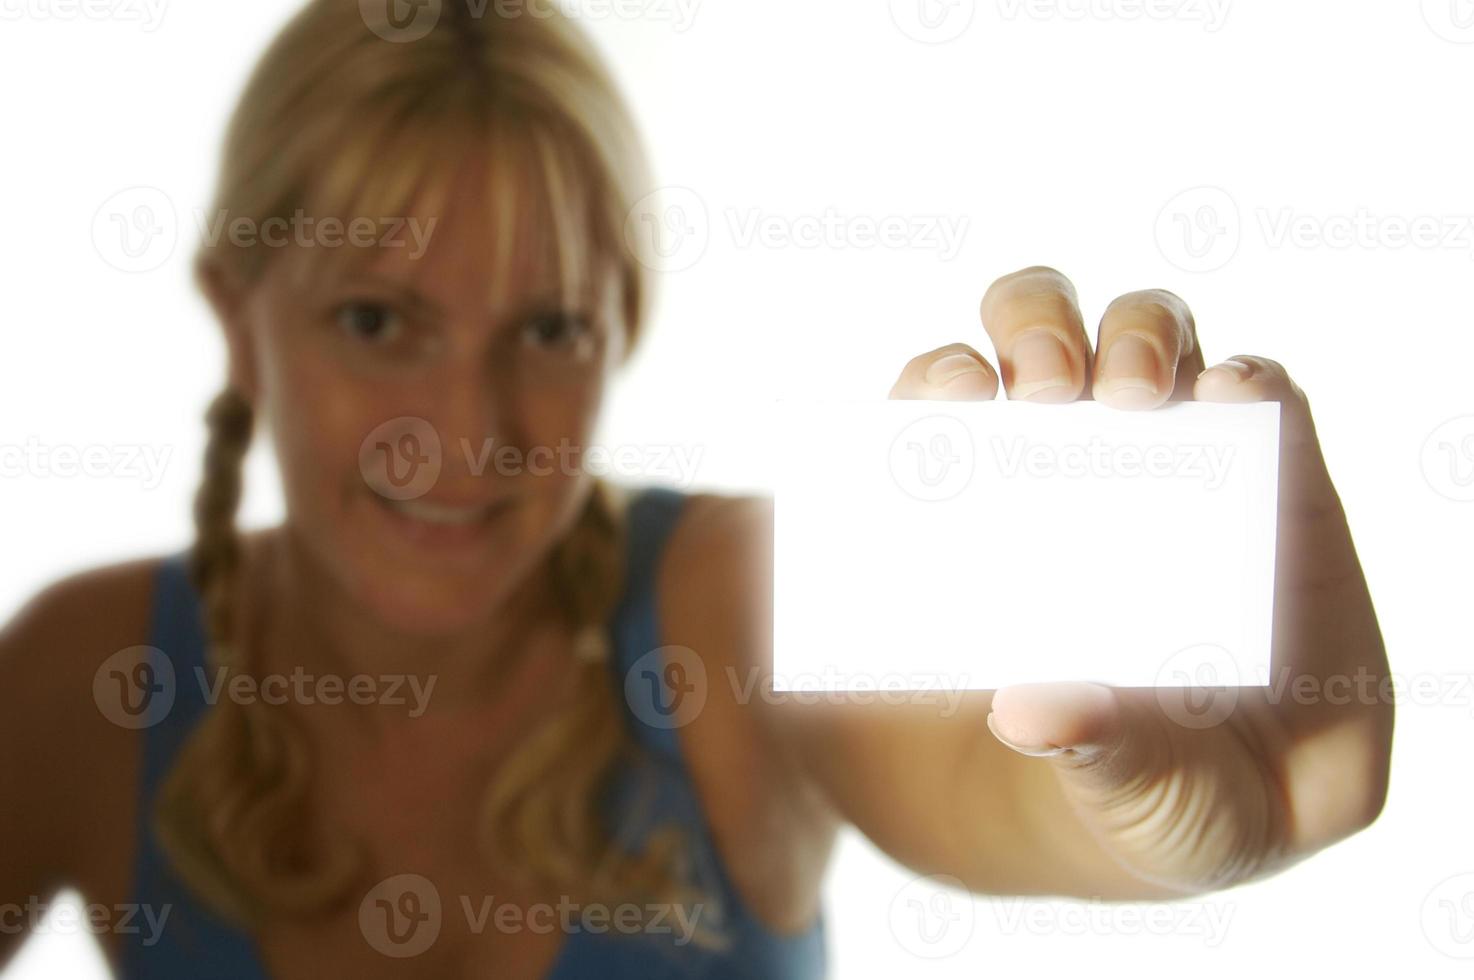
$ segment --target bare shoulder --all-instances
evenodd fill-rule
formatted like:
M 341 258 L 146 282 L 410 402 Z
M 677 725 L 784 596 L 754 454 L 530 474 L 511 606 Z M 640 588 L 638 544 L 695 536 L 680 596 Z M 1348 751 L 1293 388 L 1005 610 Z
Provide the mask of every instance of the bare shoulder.
M 160 559 L 147 559 L 93 569 L 58 581 L 35 595 L 0 632 L 0 668 L 7 681 L 0 685 L 0 739 L 7 748 L 0 756 L 0 786 L 8 787 L 6 804 L 0 812 L 0 901 L 49 893 L 67 884 L 110 901 L 124 883 L 132 848 L 120 845 L 131 839 L 138 735 L 107 720 L 94 694 L 94 680 L 109 658 L 123 649 L 147 643 L 154 582 Z
M 765 497 L 712 494 L 690 494 L 664 553 L 658 579 L 659 609 L 664 644 L 689 648 L 703 667 L 704 678 L 699 680 L 700 709 L 678 729 L 681 745 L 725 864 L 748 906 L 771 928 L 787 932 L 805 927 L 817 909 L 819 887 L 838 823 L 831 808 L 796 765 L 764 696 L 764 684 L 771 665 L 772 502 Z
M 743 603 L 749 613 L 752 601 L 771 600 L 773 511 L 772 498 L 753 495 L 726 495 L 705 493 L 690 495 L 668 547 L 666 566 L 674 599 L 685 605 L 700 608 L 709 613 Z
M 773 503 L 769 497 L 708 494 L 690 494 L 666 550 L 660 575 L 661 619 L 669 642 L 687 646 L 696 652 L 708 671 L 709 697 L 736 702 L 751 723 L 764 726 L 771 719 L 767 701 L 759 696 L 754 682 L 771 670 L 772 606 Z

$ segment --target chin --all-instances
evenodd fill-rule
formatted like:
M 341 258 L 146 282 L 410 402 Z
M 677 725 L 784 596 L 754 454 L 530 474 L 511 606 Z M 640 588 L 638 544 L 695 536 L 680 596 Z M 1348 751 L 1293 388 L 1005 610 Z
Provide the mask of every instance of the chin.
M 455 635 L 475 628 L 494 616 L 512 590 L 510 575 L 495 576 L 469 586 L 445 582 L 437 577 L 420 576 L 402 569 L 375 569 L 360 577 L 356 598 L 365 609 L 371 610 L 374 620 L 393 633 L 426 638 Z
M 356 600 L 390 631 L 425 637 L 454 634 L 476 627 L 495 615 L 545 553 L 545 542 L 552 541 L 555 509 L 547 502 L 526 497 L 503 496 L 490 499 L 456 501 L 426 498 L 397 502 L 366 492 L 350 503 L 346 521 L 339 528 L 337 554 L 343 556 L 348 567 L 340 569 Z

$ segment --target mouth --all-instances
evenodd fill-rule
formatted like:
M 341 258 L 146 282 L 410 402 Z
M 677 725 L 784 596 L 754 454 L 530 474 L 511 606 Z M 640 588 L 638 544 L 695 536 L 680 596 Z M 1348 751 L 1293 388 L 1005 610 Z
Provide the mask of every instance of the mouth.
M 377 503 L 376 511 L 388 518 L 387 523 L 400 537 L 417 546 L 440 548 L 472 548 L 484 545 L 514 507 L 512 501 L 504 499 L 493 503 L 455 504 L 420 499 L 392 500 L 377 494 L 370 494 Z

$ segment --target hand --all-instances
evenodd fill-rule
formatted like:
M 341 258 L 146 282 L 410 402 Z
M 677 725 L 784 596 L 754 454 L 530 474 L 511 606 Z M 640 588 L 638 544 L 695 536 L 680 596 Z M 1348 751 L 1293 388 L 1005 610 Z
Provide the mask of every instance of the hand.
M 1091 683 L 1017 685 L 996 691 L 986 724 L 1003 744 L 1054 769 L 1064 799 L 1104 850 L 1137 877 L 1182 893 L 1214 889 L 1272 872 L 1371 823 L 1385 799 L 1393 716 L 1384 646 L 1342 508 L 1321 454 L 1305 395 L 1277 362 L 1241 354 L 1206 370 L 1192 315 L 1180 298 L 1163 291 L 1135 292 L 1116 299 L 1105 311 L 1092 352 L 1072 284 L 1056 270 L 1032 267 L 994 282 L 981 303 L 982 321 L 997 353 L 1007 397 L 1060 404 L 1088 397 L 1124 410 L 1152 410 L 1172 400 L 1239 402 L 1273 399 L 1282 405 L 1272 686 L 1218 689 L 1207 716 L 1201 709 L 1202 690 L 1113 688 Z M 965 344 L 952 344 L 911 360 L 890 397 L 967 400 L 995 398 L 1000 376 L 983 356 Z

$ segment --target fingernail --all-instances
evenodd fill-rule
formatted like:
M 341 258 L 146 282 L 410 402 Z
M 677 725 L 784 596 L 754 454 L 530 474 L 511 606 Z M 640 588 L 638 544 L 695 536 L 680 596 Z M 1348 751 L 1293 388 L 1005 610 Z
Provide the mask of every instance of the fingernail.
M 998 740 L 1011 749 L 1023 755 L 1040 758 L 1047 758 L 1061 755 L 1071 750 L 1065 747 L 1047 746 L 1024 746 L 1009 740 L 1000 733 L 994 722 L 994 714 L 990 711 L 986 717 L 985 721 L 989 729 Z
M 1116 338 L 1106 350 L 1100 367 L 1098 388 L 1101 393 L 1122 397 L 1116 400 L 1154 402 L 1160 390 L 1159 380 L 1161 372 L 1158 355 L 1150 343 L 1138 336 L 1125 334 Z
M 1046 391 L 1071 387 L 1071 371 L 1067 352 L 1063 344 L 1053 332 L 1046 328 L 1039 328 L 1021 336 L 1015 343 L 1012 350 L 1014 376 L 1010 397 L 1014 399 L 1025 399 Z
M 1227 359 L 1200 372 L 1199 379 L 1212 371 L 1219 371 L 1231 377 L 1237 381 L 1243 381 L 1249 379 L 1253 374 L 1253 367 L 1245 362 L 1232 359 Z
M 925 372 L 925 381 L 932 386 L 941 387 L 964 375 L 984 373 L 984 367 L 977 359 L 965 354 L 950 354 L 939 359 L 931 364 Z

